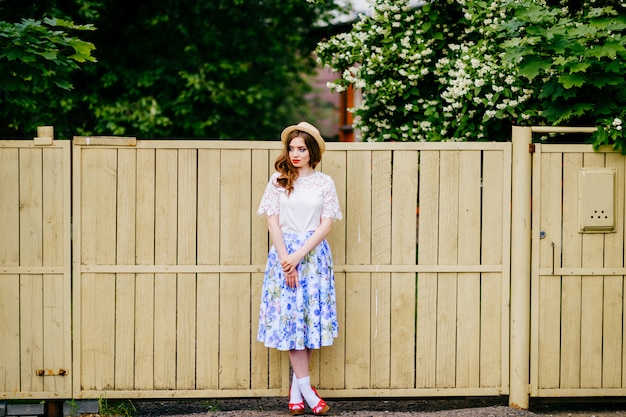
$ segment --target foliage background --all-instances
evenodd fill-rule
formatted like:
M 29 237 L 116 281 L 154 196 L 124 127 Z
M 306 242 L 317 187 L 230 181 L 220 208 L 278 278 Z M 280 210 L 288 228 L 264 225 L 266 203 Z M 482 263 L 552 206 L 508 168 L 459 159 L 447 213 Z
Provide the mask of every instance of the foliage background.
M 354 110 L 357 117 L 356 127 L 361 129 L 366 140 L 421 140 L 425 141 L 510 140 L 510 125 L 598 125 L 599 129 L 592 139 L 596 145 L 611 143 L 618 149 L 624 150 L 622 123 L 626 101 L 624 77 L 626 70 L 626 7 L 623 1 L 606 0 L 534 1 L 527 0 L 459 1 L 433 1 L 411 8 L 407 0 L 373 0 L 374 14 L 357 22 L 352 30 L 320 43 L 317 49 L 320 62 L 342 75 L 329 87 L 342 92 L 349 84 L 361 88 L 364 101 Z
M 54 81 L 48 84 L 27 80 L 20 94 L 20 103 L 10 100 L 17 92 L 0 85 L 0 128 L 4 136 L 32 137 L 37 125 L 54 124 L 57 137 L 69 138 L 74 135 L 103 134 L 158 138 L 238 138 L 267 139 L 276 137 L 277 126 L 284 126 L 306 116 L 305 95 L 310 89 L 307 77 L 316 67 L 311 54 L 320 38 L 313 28 L 327 22 L 338 7 L 330 0 L 311 3 L 299 0 L 210 0 L 157 0 L 146 2 L 114 0 L 67 0 L 21 1 L 0 0 L 0 48 L 4 49 L 16 41 L 1 35 L 27 18 L 39 23 L 48 18 L 58 18 L 81 25 L 67 28 L 66 36 L 95 46 L 92 62 L 84 61 L 79 72 L 70 63 L 44 57 L 38 71 L 49 74 Z M 0 55 L 0 79 L 22 70 L 8 68 L 8 62 L 17 67 L 28 66 L 26 51 L 21 57 Z M 47 45 L 62 52 L 68 45 Z M 97 30 L 77 32 L 86 25 Z M 26 39 L 17 45 L 26 48 Z
M 158 138 L 274 138 L 278 127 L 309 117 L 306 95 L 312 89 L 308 77 L 316 68 L 311 53 L 315 48 L 320 63 L 341 74 L 329 87 L 340 92 L 350 84 L 362 90 L 364 99 L 356 109 L 356 126 L 367 140 L 427 141 L 509 140 L 511 125 L 582 125 L 599 126 L 591 141 L 597 146 L 608 144 L 626 151 L 622 126 L 626 110 L 626 6 L 623 0 L 444 0 L 427 2 L 418 7 L 406 0 L 371 0 L 375 13 L 356 22 L 352 29 L 320 42 L 333 12 L 340 8 L 331 0 L 214 0 L 210 2 L 187 0 L 154 0 L 150 2 L 124 2 L 120 0 L 54 0 L 17 2 L 0 0 L 0 126 L 3 136 L 31 137 L 37 125 L 54 124 L 59 137 L 95 134 L 129 135 Z

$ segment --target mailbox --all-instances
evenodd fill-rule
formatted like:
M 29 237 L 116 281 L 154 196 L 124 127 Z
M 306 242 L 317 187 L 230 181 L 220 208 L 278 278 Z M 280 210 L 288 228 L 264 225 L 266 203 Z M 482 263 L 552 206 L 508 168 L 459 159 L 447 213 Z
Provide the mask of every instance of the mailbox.
M 612 168 L 582 168 L 579 170 L 578 183 L 578 208 L 579 232 L 584 233 L 602 233 L 615 232 L 616 227 L 615 220 L 615 214 L 616 174 L 616 170 Z

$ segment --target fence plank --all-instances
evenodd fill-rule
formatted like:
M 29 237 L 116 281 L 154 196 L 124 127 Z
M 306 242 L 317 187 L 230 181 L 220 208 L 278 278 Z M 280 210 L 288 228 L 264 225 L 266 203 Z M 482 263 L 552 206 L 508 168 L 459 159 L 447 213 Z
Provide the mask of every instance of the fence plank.
M 0 239 L 0 266 L 14 266 L 19 265 L 19 245 L 14 243 L 19 242 L 19 226 L 20 222 L 19 215 L 19 201 L 20 197 L 19 190 L 20 183 L 19 158 L 19 153 L 18 149 L 6 149 L 0 148 L 0 211 L 2 214 L 0 217 L 0 228 L 3 232 L 3 239 Z
M 480 307 L 480 355 L 479 359 L 480 369 L 480 376 L 479 387 L 496 387 L 502 385 L 501 374 L 503 360 L 501 356 L 503 339 L 507 334 L 503 334 L 503 322 L 505 322 L 502 295 L 504 276 L 500 273 L 483 273 L 480 279 L 481 292 Z M 504 207 L 508 208 L 510 197 L 503 192 L 509 188 L 504 186 L 505 178 L 504 152 L 484 151 L 483 156 L 482 181 L 482 223 L 481 232 L 482 238 L 480 244 L 482 262 L 489 264 L 501 264 L 503 260 L 503 241 L 504 223 L 493 219 L 504 219 Z
M 437 301 L 437 375 L 436 386 L 442 388 L 454 387 L 456 382 L 456 344 L 457 300 L 457 273 L 441 273 L 438 278 Z M 438 258 L 440 264 L 456 264 L 458 257 L 459 198 L 459 164 L 457 151 L 447 151 L 440 154 L 440 166 L 439 235 L 439 249 Z
M 177 300 L 175 296 L 177 289 L 177 274 L 170 274 L 161 273 L 155 274 L 154 281 L 154 370 L 154 389 L 171 389 L 176 386 L 176 367 L 172 365 L 176 363 L 177 334 L 176 327 L 177 323 L 176 318 Z
M 212 389 L 215 390 L 219 388 L 219 322 L 220 300 L 220 279 L 219 274 L 198 274 L 197 293 L 197 312 L 198 316 L 197 327 L 197 358 L 196 381 L 196 388 L 204 390 Z
M 223 150 L 221 156 L 221 196 L 220 220 L 221 224 L 220 235 L 220 264 L 228 265 L 246 264 L 250 262 L 250 224 L 251 203 L 250 199 L 251 191 L 250 179 L 251 175 L 251 153 L 232 150 Z
M 135 359 L 134 355 L 135 337 L 135 274 L 117 274 L 115 285 L 115 377 L 114 385 L 116 389 L 134 389 L 134 371 Z
M 423 273 L 418 275 L 417 306 L 416 343 L 416 388 L 435 387 L 436 383 L 437 361 L 437 345 L 436 341 L 437 329 L 437 297 L 438 275 L 434 273 Z M 440 190 L 439 186 L 440 178 L 440 151 L 421 151 L 420 156 L 419 211 L 418 259 L 419 265 L 436 265 L 440 262 L 438 258 L 439 246 L 439 208 Z
M 370 321 L 371 325 L 372 348 L 371 357 L 371 387 L 376 388 L 390 388 L 390 365 L 392 356 L 390 348 L 391 302 L 391 283 L 390 274 L 372 274 L 371 278 L 372 304 Z M 372 201 L 372 236 L 371 255 L 372 263 L 387 265 L 391 263 L 391 207 L 392 153 L 388 151 L 372 152 L 372 193 L 380 197 Z
M 136 263 L 140 265 L 147 265 L 155 263 L 155 204 L 156 182 L 156 153 L 154 149 L 138 149 L 136 158 L 137 160 L 137 168 L 136 215 L 136 230 L 135 234 L 136 244 L 135 254 L 136 258 Z
M 118 160 L 117 169 L 117 211 L 116 231 L 117 241 L 116 264 L 135 265 L 136 238 L 137 200 L 137 151 L 133 149 L 120 149 L 117 156 Z M 115 301 L 115 385 L 116 389 L 133 389 L 134 385 L 135 315 L 135 274 L 118 274 L 116 278 Z
M 456 387 L 467 387 L 480 386 L 480 376 L 480 273 L 458 274 L 458 296 L 456 358 L 457 356 Z M 482 155 L 480 151 L 470 151 L 459 154 L 459 201 L 462 205 L 459 209 L 459 228 L 458 235 L 459 249 L 457 261 L 461 264 L 480 264 L 481 210 L 481 171 Z
M 83 209 L 81 213 L 81 254 L 83 264 L 111 264 L 115 262 L 116 252 L 116 197 L 117 181 L 116 177 L 117 167 L 117 153 L 115 149 L 103 149 L 97 150 L 90 149 L 82 151 L 81 194 L 81 205 Z
M 81 367 L 80 381 L 82 389 L 105 390 L 114 388 L 115 352 L 115 274 L 83 274 L 81 282 Z
M 143 213 L 137 213 L 137 184 L 138 180 L 137 161 L 137 151 L 134 149 L 119 149 L 117 157 L 118 161 L 116 169 L 117 173 L 116 214 L 116 234 L 117 238 L 116 247 L 116 263 L 123 265 L 134 265 L 136 256 L 136 221 Z
M 19 313 L 20 297 L 20 275 L 0 275 L 0 352 L 0 392 L 20 392 L 20 317 Z M 19 218 L 19 153 L 18 149 L 8 149 L 0 148 L 0 214 L 0 229 L 2 233 L 0 240 L 0 266 L 18 266 L 20 261 L 19 244 Z
M 158 149 L 156 153 L 155 190 L 155 263 L 160 264 L 177 264 L 178 205 L 177 201 L 178 193 L 178 150 Z M 177 300 L 175 296 L 177 289 L 177 274 L 155 273 L 154 303 L 155 307 L 154 320 L 154 389 L 170 389 L 176 386 L 176 367 L 172 365 L 176 363 L 177 334 L 176 325 L 176 318 Z
M 541 369 L 539 383 L 540 388 L 556 388 L 559 384 L 559 341 L 561 314 L 559 304 L 553 301 L 560 299 L 560 291 L 561 281 L 559 277 L 542 277 L 539 284 L 539 304 L 541 308 L 539 319 L 539 337 L 540 341 L 538 362 Z M 557 244 L 559 240 L 561 224 L 560 209 L 561 205 L 562 159 L 560 154 L 543 154 L 541 165 L 541 188 L 542 192 L 541 207 L 541 228 L 546 234 L 546 238 L 542 240 L 540 251 L 540 265 L 552 265 L 553 260 L 553 252 L 551 242 Z
M 20 371 L 21 389 L 27 391 L 43 391 L 43 379 L 35 377 L 35 370 L 43 368 L 43 322 L 41 314 L 38 313 L 38 309 L 33 307 L 43 305 L 42 275 L 22 275 L 20 279 L 20 300 L 19 304 L 20 308 L 20 350 L 21 354 L 20 361 Z
M 562 278 L 562 318 L 560 342 L 561 346 L 560 371 L 560 388 L 580 388 L 580 382 L 581 302 L 582 281 L 580 276 L 571 276 Z M 563 235 L 561 247 L 563 266 L 572 267 L 581 267 L 582 243 L 582 236 L 578 231 L 578 216 L 563 216 Z M 566 153 L 563 157 L 563 207 L 578 207 L 578 172 L 582 164 L 582 154 Z
M 154 274 L 137 274 L 135 291 L 136 295 L 135 301 L 134 358 L 134 387 L 139 390 L 148 390 L 154 388 L 154 340 L 155 284 Z M 137 178 L 136 205 L 137 209 L 136 222 L 136 264 L 145 265 L 153 264 L 155 259 L 155 208 L 156 186 L 156 153 L 154 149 L 137 149 L 137 173 L 141 173 Z
M 42 153 L 41 149 L 21 149 L 19 153 L 19 167 L 20 171 L 19 182 L 19 205 L 20 209 L 19 224 L 20 236 L 19 240 L 20 256 L 20 265 L 31 266 L 41 266 L 43 263 L 43 237 L 41 231 L 43 227 L 43 207 L 42 196 L 43 190 Z
M 248 274 L 222 274 L 220 281 L 220 328 L 219 332 L 220 336 L 219 362 L 220 366 L 220 380 L 219 385 L 220 389 L 239 389 L 244 390 L 250 388 L 250 359 L 249 348 L 251 340 L 250 333 L 251 312 L 249 303 L 250 295 L 250 279 Z
M 371 316 L 371 297 L 370 278 L 368 274 L 355 273 L 346 275 L 346 310 L 356 315 L 349 314 L 346 318 L 346 388 L 368 388 L 370 383 L 370 372 L 371 334 L 369 324 L 360 318 Z M 347 158 L 346 186 L 349 191 L 346 196 L 346 208 L 354 214 L 346 218 L 346 235 L 351 244 L 346 246 L 346 262 L 360 264 L 369 264 L 371 259 L 371 209 L 372 203 L 370 190 L 372 182 L 371 159 L 371 152 L 365 152 L 348 153 Z
M 69 161 L 65 161 L 64 148 L 51 148 L 42 151 L 42 212 L 43 218 L 41 231 L 43 240 L 42 243 L 42 251 L 43 265 L 48 265 L 63 266 L 65 259 L 64 257 L 67 246 L 63 239 L 65 235 L 65 223 L 59 220 L 64 219 L 65 209 L 65 194 L 61 191 L 69 186 L 64 172 L 65 164 L 69 164 Z
M 370 383 L 370 350 L 371 336 L 369 323 L 362 318 L 371 316 L 371 297 L 370 278 L 368 274 L 360 273 L 351 273 L 346 275 L 345 303 L 347 312 L 345 325 L 346 329 L 346 350 L 345 379 L 346 389 L 368 388 Z
M 371 208 L 372 204 L 371 195 L 372 174 L 371 169 L 371 152 L 356 152 L 354 153 L 348 153 L 347 161 L 348 167 L 346 183 L 347 188 L 350 192 L 346 196 L 346 209 L 351 212 L 351 216 L 346 219 L 346 235 L 347 239 L 350 243 L 346 248 L 346 262 L 357 264 L 369 264 L 371 259 L 371 219 L 372 215 Z
M 618 388 L 622 387 L 623 347 L 623 316 L 624 276 L 607 277 L 604 280 L 603 344 L 602 383 L 602 388 Z M 624 157 L 616 153 L 606 154 L 606 166 L 616 169 L 616 192 L 615 197 L 616 201 L 615 208 L 616 232 L 605 235 L 605 252 L 604 267 L 623 267 L 624 231 L 624 216 L 625 180 Z
M 220 164 L 220 151 L 202 149 L 198 151 L 198 194 L 197 198 L 198 204 L 198 264 L 205 265 L 219 264 L 220 254 L 220 250 L 219 237 L 221 196 L 220 189 L 220 179 L 221 175 Z
M 602 327 L 597 323 L 602 323 L 603 305 L 603 279 L 595 276 L 582 276 L 582 311 L 581 332 L 583 336 L 581 343 L 581 383 L 583 388 L 598 388 L 602 386 Z M 582 267 L 602 267 L 604 262 L 604 234 L 583 234 L 582 242 L 585 255 L 582 259 Z M 586 153 L 583 158 L 584 167 L 604 167 L 605 154 Z
M 0 350 L 2 354 L 0 358 L 0 391 L 5 392 L 19 392 L 21 389 L 20 378 L 21 371 L 20 350 L 20 300 L 19 296 L 20 292 L 20 277 L 17 275 L 2 275 L 0 278 Z
M 197 296 L 196 279 L 196 274 L 178 274 L 177 281 L 177 290 L 176 325 L 177 329 L 176 340 L 177 353 L 176 356 L 176 389 L 194 389 L 196 385 L 196 322 L 197 306 L 195 302 Z
M 391 260 L 393 264 L 415 265 L 417 250 L 416 242 L 417 226 L 416 212 L 418 200 L 418 153 L 409 151 L 395 151 L 394 155 L 393 176 L 392 230 L 393 242 L 391 250 Z M 413 355 L 407 356 L 407 352 L 415 352 L 416 273 L 392 273 L 391 278 L 391 296 L 393 301 L 391 305 L 391 388 L 413 388 L 415 379 L 415 366 L 407 366 L 407 360 L 413 365 Z
M 198 274 L 197 295 L 197 352 L 196 389 L 219 389 L 219 340 L 220 278 L 219 274 Z M 221 197 L 220 188 L 221 171 L 220 166 L 220 150 L 198 149 L 198 208 L 197 212 L 198 232 L 198 264 L 203 265 L 219 264 L 220 254 L 219 234 Z
M 197 259 L 197 198 L 198 180 L 197 151 L 192 149 L 181 149 L 178 154 L 178 201 L 177 264 L 195 264 Z M 196 300 L 196 274 L 179 274 L 177 278 L 177 307 L 176 314 L 177 324 L 176 389 L 194 389 L 196 382 L 196 304 L 189 301 Z
M 63 369 L 70 371 L 71 367 L 71 359 L 68 354 L 67 344 L 69 343 L 67 327 L 70 324 L 65 310 L 70 303 L 68 295 L 69 287 L 67 283 L 68 278 L 59 274 L 43 275 L 43 334 L 44 346 L 43 353 L 43 363 L 46 369 L 58 370 Z M 65 376 L 49 376 L 44 378 L 44 392 L 63 393 L 71 392 L 70 379 Z

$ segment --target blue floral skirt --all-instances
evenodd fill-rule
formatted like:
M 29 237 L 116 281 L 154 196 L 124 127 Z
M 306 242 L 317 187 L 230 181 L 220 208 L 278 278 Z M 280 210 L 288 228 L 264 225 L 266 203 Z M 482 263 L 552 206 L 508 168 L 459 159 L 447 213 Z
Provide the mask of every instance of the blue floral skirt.
M 331 345 L 338 332 L 334 278 L 331 252 L 327 241 L 323 240 L 320 244 L 305 256 L 297 267 L 299 284 L 295 289 L 287 286 L 280 260 L 273 245 L 270 249 L 263 282 L 257 340 L 263 342 L 265 346 L 282 350 L 293 350 L 314 349 Z M 292 253 L 304 244 L 313 232 L 304 234 L 295 234 L 285 233 L 283 236 L 288 253 Z

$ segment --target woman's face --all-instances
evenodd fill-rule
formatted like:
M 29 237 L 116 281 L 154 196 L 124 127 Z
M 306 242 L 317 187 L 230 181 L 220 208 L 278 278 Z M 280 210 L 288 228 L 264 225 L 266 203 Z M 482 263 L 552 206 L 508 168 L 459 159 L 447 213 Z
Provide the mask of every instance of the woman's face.
M 309 166 L 310 158 L 309 151 L 305 144 L 305 140 L 299 136 L 292 139 L 289 145 L 288 150 L 289 158 L 294 167 L 299 168 L 305 167 Z

